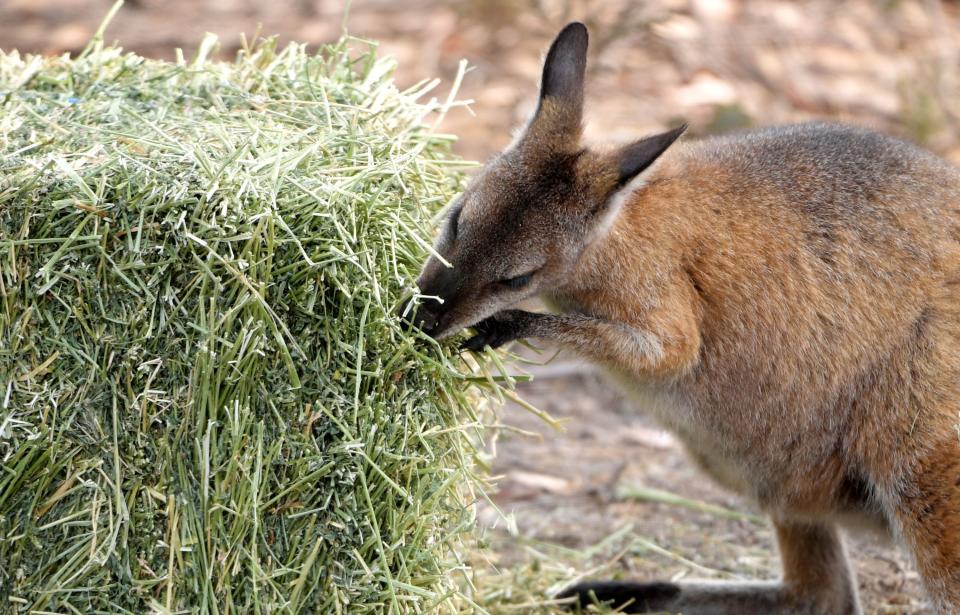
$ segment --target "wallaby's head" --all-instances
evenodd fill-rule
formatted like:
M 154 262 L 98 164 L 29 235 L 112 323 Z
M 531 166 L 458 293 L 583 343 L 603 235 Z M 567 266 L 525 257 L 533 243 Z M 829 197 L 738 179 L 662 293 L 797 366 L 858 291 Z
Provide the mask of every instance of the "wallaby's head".
M 561 31 L 548 51 L 544 65 L 538 107 L 524 131 L 509 148 L 485 166 L 454 204 L 434 248 L 451 267 L 434 256 L 429 258 L 417 283 L 422 295 L 439 299 L 424 299 L 416 314 L 417 325 L 436 338 L 446 337 L 524 299 L 562 286 L 587 245 L 612 221 L 616 193 L 653 162 L 683 131 L 684 127 L 647 138 L 607 152 L 595 152 L 581 146 L 584 81 L 588 36 L 585 25 L 572 22 Z

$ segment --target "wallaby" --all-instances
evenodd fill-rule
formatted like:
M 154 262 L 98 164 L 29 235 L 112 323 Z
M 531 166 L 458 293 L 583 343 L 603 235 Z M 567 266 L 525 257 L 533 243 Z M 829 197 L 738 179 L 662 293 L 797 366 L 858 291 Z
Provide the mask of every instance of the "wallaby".
M 697 464 L 721 484 L 746 496 L 772 518 L 783 566 L 781 581 L 751 583 L 669 583 L 587 582 L 566 590 L 572 602 L 609 601 L 629 612 L 665 611 L 686 614 L 853 614 L 862 612 L 838 526 L 871 524 L 892 534 L 909 549 L 937 612 L 960 612 L 960 170 L 907 143 L 863 129 L 822 123 L 782 127 L 693 142 L 678 141 L 684 127 L 602 151 L 581 145 L 584 80 L 588 35 L 584 24 L 572 23 L 561 31 L 546 55 L 537 110 L 514 143 L 480 172 L 452 207 L 435 249 L 452 267 L 431 256 L 417 282 L 424 299 L 413 321 L 438 340 L 471 326 L 477 333 L 464 344 L 472 351 L 526 337 L 546 339 L 598 363 L 683 443 Z M 508 308 L 539 295 L 554 313 L 532 313 Z

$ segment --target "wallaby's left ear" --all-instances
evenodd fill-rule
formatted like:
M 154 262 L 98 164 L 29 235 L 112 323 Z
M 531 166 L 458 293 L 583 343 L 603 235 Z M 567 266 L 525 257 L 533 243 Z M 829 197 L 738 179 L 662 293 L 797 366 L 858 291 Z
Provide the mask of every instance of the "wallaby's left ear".
M 544 62 L 538 106 L 528 127 L 528 135 L 551 138 L 551 143 L 558 144 L 579 139 L 583 113 L 585 72 L 588 42 L 588 32 L 586 26 L 579 22 L 572 22 L 562 29 L 551 45 Z
M 562 102 L 578 112 L 582 111 L 587 49 L 588 45 L 588 32 L 586 26 L 579 22 L 572 22 L 563 28 L 552 43 L 545 60 L 541 80 L 540 102 L 541 106 L 545 98 L 552 98 Z
M 655 135 L 647 137 L 622 147 L 613 153 L 617 166 L 618 180 L 618 187 L 622 187 L 655 162 L 658 157 L 679 138 L 687 128 L 686 123 L 677 128 Z

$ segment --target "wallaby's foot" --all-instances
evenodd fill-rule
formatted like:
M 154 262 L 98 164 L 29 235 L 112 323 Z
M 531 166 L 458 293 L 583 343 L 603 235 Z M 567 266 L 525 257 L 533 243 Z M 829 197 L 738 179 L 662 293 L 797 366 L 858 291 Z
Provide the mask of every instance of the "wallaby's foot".
M 627 613 L 655 612 L 668 610 L 682 590 L 676 584 L 664 582 L 639 583 L 615 581 L 590 581 L 575 585 L 563 591 L 557 598 L 564 599 L 576 597 L 570 604 L 571 608 L 598 603 L 606 604 Z
M 790 591 L 779 583 L 702 583 L 676 584 L 663 582 L 641 583 L 606 581 L 580 583 L 560 593 L 560 598 L 576 598 L 571 604 L 571 608 L 584 607 L 591 604 L 602 603 L 626 613 L 681 613 L 685 615 L 859 615 L 860 611 L 855 594 L 835 595 Z
M 927 452 L 914 469 L 913 476 L 899 481 L 900 497 L 894 502 L 895 518 L 904 542 L 911 546 L 918 571 L 934 603 L 934 612 L 953 615 L 960 614 L 960 452 L 956 432 L 944 431 L 939 442 L 929 435 L 922 436 L 923 447 Z
M 560 597 L 577 597 L 572 606 L 586 606 L 595 602 L 606 603 L 628 613 L 681 613 L 685 615 L 857 615 L 861 614 L 855 585 L 839 535 L 831 525 L 781 522 L 774 524 L 784 572 L 783 581 L 741 583 L 723 582 L 659 583 L 589 582 L 576 585 L 564 591 Z

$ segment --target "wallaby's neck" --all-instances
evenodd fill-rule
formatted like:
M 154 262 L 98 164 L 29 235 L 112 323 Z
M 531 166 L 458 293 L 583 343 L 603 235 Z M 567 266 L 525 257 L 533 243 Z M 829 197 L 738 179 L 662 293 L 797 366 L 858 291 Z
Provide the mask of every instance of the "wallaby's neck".
M 625 285 L 641 283 L 643 278 L 654 277 L 675 261 L 679 262 L 693 229 L 688 219 L 685 229 L 679 223 L 690 203 L 683 160 L 671 151 L 652 169 L 621 194 L 615 195 L 603 220 L 597 226 L 570 275 L 565 291 L 576 294 L 596 292 L 604 289 L 613 290 L 622 297 Z

